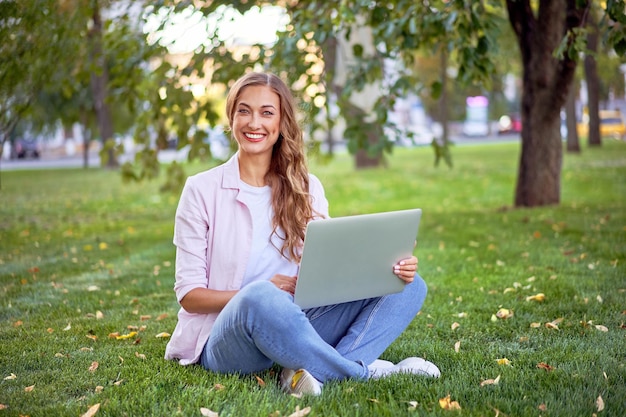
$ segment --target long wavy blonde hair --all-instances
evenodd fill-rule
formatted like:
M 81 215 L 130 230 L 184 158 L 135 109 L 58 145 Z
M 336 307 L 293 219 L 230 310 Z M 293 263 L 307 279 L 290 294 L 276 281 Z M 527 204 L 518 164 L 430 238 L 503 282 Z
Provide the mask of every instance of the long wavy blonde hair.
M 273 233 L 283 240 L 282 248 L 278 248 L 283 256 L 296 262 L 300 262 L 300 248 L 303 242 L 307 223 L 313 218 L 313 212 L 309 190 L 309 177 L 305 154 L 303 134 L 296 118 L 296 110 L 295 101 L 291 91 L 279 77 L 270 73 L 264 73 L 252 72 L 245 75 L 236 81 L 228 93 L 226 104 L 226 111 L 230 127 L 232 131 L 234 114 L 242 92 L 246 88 L 252 86 L 268 86 L 278 95 L 280 102 L 280 135 L 274 146 L 269 170 L 265 178 L 272 191 L 272 206 L 274 211 L 273 226 Z M 282 230 L 284 236 L 280 236 L 278 229 Z

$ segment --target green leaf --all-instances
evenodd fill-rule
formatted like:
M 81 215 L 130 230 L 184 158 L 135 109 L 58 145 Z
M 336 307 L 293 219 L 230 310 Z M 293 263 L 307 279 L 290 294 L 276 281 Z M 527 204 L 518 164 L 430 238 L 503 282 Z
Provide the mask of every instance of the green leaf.
M 438 100 L 441 97 L 443 85 L 441 81 L 437 80 L 432 83 L 430 88 L 431 90 L 431 96 L 434 100 Z
M 358 58 L 362 58 L 363 56 L 364 49 L 362 45 L 360 44 L 356 44 L 352 46 L 354 56 Z

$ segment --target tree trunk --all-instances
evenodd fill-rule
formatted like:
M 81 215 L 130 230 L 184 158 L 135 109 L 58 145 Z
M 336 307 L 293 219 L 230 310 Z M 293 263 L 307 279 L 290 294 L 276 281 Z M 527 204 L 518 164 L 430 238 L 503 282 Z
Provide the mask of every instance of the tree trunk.
M 585 77 L 588 93 L 588 112 L 589 116 L 588 133 L 588 142 L 589 146 L 601 146 L 599 114 L 599 100 L 600 102 L 599 91 L 600 85 L 598 75 L 596 58 L 595 58 L 598 48 L 598 28 L 593 13 L 589 13 L 587 26 L 589 30 L 587 37 L 587 47 L 590 52 L 585 55 L 584 62 Z
M 448 108 L 448 94 L 447 90 L 448 86 L 447 79 L 448 52 L 443 45 L 440 49 L 440 76 L 442 85 L 441 86 L 441 95 L 439 99 L 439 107 L 440 121 L 442 128 L 440 141 L 440 145 L 447 146 L 449 143 Z
M 360 126 L 367 126 L 365 135 L 358 138 L 355 156 L 356 168 L 362 168 L 375 167 L 381 165 L 383 152 L 381 147 L 376 146 L 383 138 L 382 127 L 370 120 L 375 119 L 374 112 L 374 106 L 381 94 L 381 89 L 379 83 L 368 83 L 361 91 L 352 91 L 349 98 L 339 100 L 339 104 L 343 111 L 352 122 L 358 121 Z M 335 71 L 335 82 L 341 90 L 348 82 L 348 78 L 353 76 L 350 71 L 354 61 L 354 45 L 360 45 L 363 49 L 363 56 L 378 59 L 371 29 L 367 24 L 363 16 L 357 16 L 356 21 L 347 33 L 345 31 L 338 36 Z
M 560 110 L 564 105 L 577 63 L 566 54 L 561 60 L 552 55 L 570 28 L 581 26 L 585 9 L 576 6 L 577 0 L 543 0 L 539 2 L 537 13 L 533 11 L 530 0 L 507 0 L 509 19 L 518 39 L 523 63 L 523 84 L 521 108 L 522 130 L 522 144 L 515 195 L 515 206 L 533 207 L 560 203 L 560 191 L 562 156 L 562 147 L 560 131 Z
M 382 151 L 376 151 L 373 155 L 369 149 L 359 149 L 355 156 L 355 164 L 357 169 L 372 168 L 380 166 L 382 162 Z M 370 147 L 376 145 L 379 141 L 383 134 L 382 129 L 369 129 L 367 133 L 366 141 Z
M 321 46 L 323 53 L 325 66 L 323 75 L 324 79 L 324 83 L 327 91 L 327 99 L 325 105 L 325 114 L 327 129 L 326 136 L 326 140 L 328 148 L 328 155 L 334 155 L 334 143 L 333 128 L 336 123 L 336 119 L 333 113 L 333 107 L 337 104 L 330 102 L 331 97 L 339 97 L 341 94 L 341 87 L 335 83 L 335 72 L 338 48 L 338 42 L 335 36 L 329 35 L 325 42 Z
M 89 167 L 89 150 L 91 142 L 91 135 L 88 126 L 88 114 L 86 108 L 80 108 L 80 116 L 82 132 L 83 142 L 83 168 L 86 169 Z
M 94 0 L 92 3 L 93 7 L 93 26 L 89 33 L 91 41 L 91 57 L 95 70 L 91 74 L 91 87 L 98 126 L 103 146 L 113 137 L 113 126 L 111 118 L 111 113 L 107 102 L 108 90 L 108 70 L 102 44 L 103 33 L 103 25 L 100 13 L 100 7 L 98 1 Z M 109 147 L 106 166 L 111 168 L 118 167 L 118 162 L 113 149 Z
M 580 153 L 581 150 L 577 128 L 576 108 L 577 88 L 576 84 L 574 81 L 570 87 L 565 107 L 567 134 L 567 151 L 571 153 Z

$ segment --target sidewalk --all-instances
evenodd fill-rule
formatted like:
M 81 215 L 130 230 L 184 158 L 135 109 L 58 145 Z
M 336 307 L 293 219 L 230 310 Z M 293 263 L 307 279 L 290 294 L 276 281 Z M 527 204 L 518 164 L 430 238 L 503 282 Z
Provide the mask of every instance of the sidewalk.
M 36 159 L 31 158 L 25 159 L 9 159 L 4 156 L 0 159 L 0 171 L 23 170 L 33 170 L 55 168 L 79 168 L 84 166 L 83 153 L 77 153 L 73 155 L 67 155 L 63 148 L 54 148 L 52 149 L 44 149 L 41 154 L 40 158 Z M 91 150 L 88 156 L 88 167 L 92 168 L 96 167 L 100 167 L 100 158 L 97 151 Z

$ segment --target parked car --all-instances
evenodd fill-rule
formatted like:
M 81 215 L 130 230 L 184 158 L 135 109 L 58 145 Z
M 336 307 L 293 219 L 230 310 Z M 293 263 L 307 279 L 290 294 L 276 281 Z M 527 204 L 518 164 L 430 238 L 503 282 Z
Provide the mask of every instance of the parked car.
M 626 124 L 623 116 L 619 110 L 599 110 L 600 128 L 600 135 L 603 137 L 611 137 L 618 139 L 626 140 Z M 578 124 L 578 134 L 581 136 L 588 136 L 588 116 L 586 116 L 583 121 L 584 122 Z
M 12 158 L 24 159 L 29 157 L 36 159 L 40 158 L 42 149 L 39 141 L 35 139 L 29 139 L 19 138 L 21 139 L 16 139 L 13 145 Z

